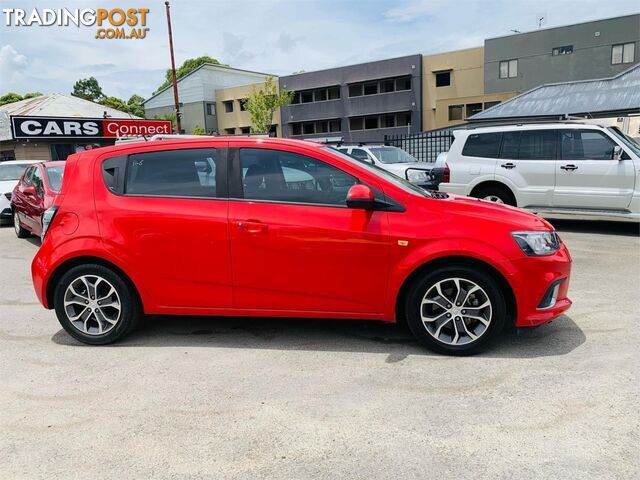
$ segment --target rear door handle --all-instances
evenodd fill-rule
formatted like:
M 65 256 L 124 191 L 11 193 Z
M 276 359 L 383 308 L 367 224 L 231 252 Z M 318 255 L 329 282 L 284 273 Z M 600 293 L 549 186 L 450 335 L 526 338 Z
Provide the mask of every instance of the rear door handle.
M 257 233 L 266 231 L 268 229 L 268 225 L 258 221 L 252 220 L 248 220 L 246 221 L 240 221 L 236 222 L 236 227 L 240 230 L 245 231 L 249 233 Z
M 501 164 L 501 167 L 507 169 L 512 169 L 516 167 L 516 165 L 512 163 L 508 162 L 510 163 L 507 163 Z
M 564 165 L 560 167 L 562 169 L 568 171 L 573 171 L 578 169 L 578 166 L 571 164 L 567 164 L 569 165 Z

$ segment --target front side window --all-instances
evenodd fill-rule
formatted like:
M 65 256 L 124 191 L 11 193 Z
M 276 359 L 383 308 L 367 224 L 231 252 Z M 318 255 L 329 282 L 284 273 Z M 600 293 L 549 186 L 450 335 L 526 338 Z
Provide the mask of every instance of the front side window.
M 629 43 L 614 45 L 612 47 L 611 63 L 616 64 L 633 63 L 635 55 L 635 42 L 629 42 Z
M 31 178 L 31 182 L 35 189 L 36 190 L 36 194 L 40 197 L 42 197 L 44 190 L 43 180 L 42 175 L 39 169 L 38 168 L 34 168 Z
M 469 135 L 462 151 L 462 156 L 489 158 L 498 158 L 500 147 L 502 134 L 498 132 L 494 133 L 473 134 Z
M 61 188 L 63 178 L 64 170 L 64 166 L 54 166 L 50 167 L 46 167 L 46 173 L 48 182 L 52 190 L 59 192 Z
M 351 152 L 351 156 L 352 156 L 358 160 L 371 162 L 371 160 L 369 156 L 366 151 L 362 149 L 354 148 Z
M 219 162 L 215 149 L 188 149 L 152 152 L 130 155 L 127 160 L 125 193 L 133 195 L 194 197 L 217 197 L 217 187 L 216 175 L 224 169 L 217 168 Z
M 404 150 L 400 148 L 392 146 L 387 146 L 383 147 L 371 147 L 370 152 L 381 162 L 385 164 L 416 163 L 418 160 Z
M 518 158 L 526 160 L 551 160 L 555 159 L 556 138 L 556 131 L 552 130 L 531 130 L 529 131 L 522 131 L 520 137 L 519 154 Z
M 285 151 L 253 148 L 241 148 L 240 153 L 240 162 L 242 174 L 244 197 L 246 199 L 282 202 L 289 203 L 304 203 L 328 205 L 345 205 L 347 193 L 350 187 L 359 182 L 356 178 L 331 165 L 304 155 Z
M 596 160 L 611 160 L 613 157 L 613 150 L 616 144 L 607 136 L 599 131 L 591 130 L 563 130 L 560 135 L 561 141 L 561 159 L 566 160 L 583 160 L 587 159 Z

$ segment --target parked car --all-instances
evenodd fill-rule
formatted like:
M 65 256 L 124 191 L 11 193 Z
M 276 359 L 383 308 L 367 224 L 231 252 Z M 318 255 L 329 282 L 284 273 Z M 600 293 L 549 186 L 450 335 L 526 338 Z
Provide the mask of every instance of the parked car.
M 65 161 L 52 161 L 34 164 L 26 169 L 12 193 L 11 207 L 15 232 L 19 238 L 24 238 L 32 234 L 40 236 L 42 232 L 43 217 L 46 210 L 52 206 L 54 198 L 59 192 L 61 187 Z
M 436 189 L 437 185 L 434 182 L 431 174 L 432 166 L 424 162 L 420 162 L 414 157 L 404 150 L 394 146 L 357 144 L 359 145 L 342 145 L 335 147 L 340 151 L 349 155 L 359 160 L 376 166 L 401 177 L 416 185 L 426 189 Z
M 0 163 L 0 225 L 5 224 L 11 224 L 12 220 L 11 201 L 12 191 L 24 172 L 28 166 L 39 162 L 38 160 L 19 160 L 17 161 L 5 161 Z
M 455 139 L 447 155 L 447 164 L 450 170 L 450 181 L 440 184 L 440 191 L 471 196 L 499 203 L 522 207 L 549 217 L 602 219 L 640 221 L 640 185 L 637 174 L 640 169 L 640 145 L 617 128 L 583 123 L 539 123 L 480 127 L 454 131 Z
M 33 282 L 38 298 L 46 308 L 54 309 L 62 326 L 72 337 L 89 344 L 103 344 L 119 340 L 132 330 L 144 314 L 355 318 L 391 322 L 406 321 L 417 339 L 438 352 L 466 355 L 485 347 L 507 322 L 522 327 L 545 324 L 569 308 L 568 288 L 571 262 L 569 253 L 548 222 L 523 210 L 462 197 L 431 193 L 385 171 L 317 143 L 273 138 L 225 137 L 141 142 L 98 149 L 69 156 L 61 191 L 43 217 L 43 242 L 32 263 Z M 200 174 L 204 163 L 216 172 L 213 181 L 204 181 Z

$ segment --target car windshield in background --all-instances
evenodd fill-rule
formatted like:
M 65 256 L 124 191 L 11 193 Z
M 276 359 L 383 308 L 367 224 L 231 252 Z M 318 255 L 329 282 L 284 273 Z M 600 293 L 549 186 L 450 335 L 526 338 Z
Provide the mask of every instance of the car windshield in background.
M 398 147 L 372 147 L 368 149 L 378 160 L 385 164 L 412 163 L 417 161 L 417 159 Z
M 636 140 L 622 132 L 618 127 L 608 127 L 608 130 L 612 132 L 615 135 L 628 147 L 637 155 L 640 156 L 640 144 Z
M 409 182 L 405 179 L 390 172 L 374 165 L 367 163 L 361 161 L 332 147 L 322 147 L 323 150 L 333 153 L 346 160 L 368 170 L 392 183 L 406 191 L 426 197 L 433 198 L 433 195 L 427 191 Z
M 55 166 L 51 167 L 47 167 L 46 170 L 47 178 L 50 186 L 53 191 L 59 192 L 62 184 L 64 168 L 63 166 Z
M 6 164 L 4 165 L 0 164 L 0 181 L 19 180 L 22 174 L 28 166 L 27 164 Z

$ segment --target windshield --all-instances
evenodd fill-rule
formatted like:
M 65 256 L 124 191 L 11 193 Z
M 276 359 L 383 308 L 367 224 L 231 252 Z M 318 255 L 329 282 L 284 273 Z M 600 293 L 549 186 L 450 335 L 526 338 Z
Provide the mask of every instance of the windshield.
M 640 144 L 635 140 L 631 137 L 625 134 L 617 127 L 608 127 L 608 130 L 618 137 L 621 141 L 637 155 L 640 156 Z
M 385 164 L 410 163 L 417 162 L 417 159 L 398 147 L 386 146 L 388 147 L 370 147 L 369 150 L 379 161 Z
M 63 166 L 55 166 L 51 167 L 47 167 L 46 170 L 47 178 L 50 186 L 53 191 L 59 192 L 62 184 L 64 168 Z
M 19 180 L 22 174 L 25 170 L 29 164 L 0 164 L 0 181 L 4 181 Z
M 404 191 L 426 197 L 433 198 L 433 196 L 427 191 L 409 182 L 403 178 L 374 165 L 362 162 L 332 147 L 322 147 L 323 150 L 327 151 L 363 168 L 404 190 Z

